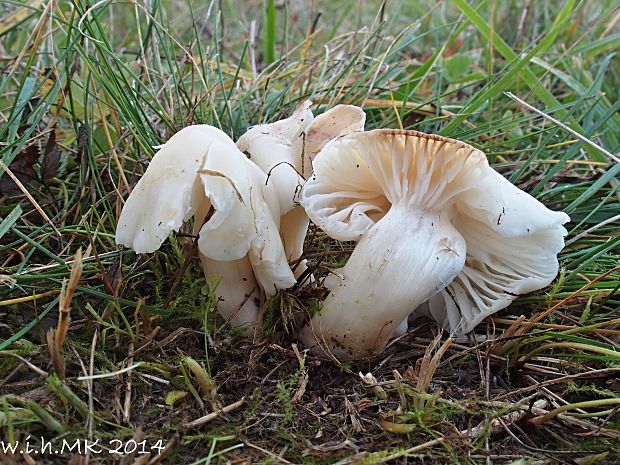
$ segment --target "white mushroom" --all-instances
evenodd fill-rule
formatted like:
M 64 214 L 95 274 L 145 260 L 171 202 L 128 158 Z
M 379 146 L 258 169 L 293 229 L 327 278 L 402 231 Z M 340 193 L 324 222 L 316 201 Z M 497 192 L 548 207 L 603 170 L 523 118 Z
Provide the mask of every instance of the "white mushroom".
M 304 177 L 308 178 L 312 172 L 312 163 L 316 156 L 325 145 L 330 141 L 337 138 L 357 132 L 361 132 L 364 130 L 365 118 L 366 116 L 363 110 L 359 107 L 351 105 L 338 105 L 316 117 L 312 123 L 308 128 L 304 140 L 305 144 L 302 153 L 302 165 Z
M 294 284 L 295 280 L 287 261 L 279 234 L 280 208 L 277 194 L 272 186 L 266 184 L 266 174 L 244 156 L 226 134 L 212 126 L 201 125 L 187 127 L 176 134 L 156 153 L 144 174 L 127 200 L 120 217 L 116 233 L 116 242 L 132 248 L 140 254 L 157 250 L 171 231 L 178 231 L 182 223 L 194 216 L 195 230 L 199 230 L 198 245 L 206 277 L 216 277 L 220 282 L 215 292 L 219 296 L 218 311 L 235 326 L 244 326 L 249 332 L 256 321 L 258 312 L 257 299 L 258 284 L 269 295 Z
M 225 261 L 212 260 L 199 252 L 200 259 L 205 276 L 210 280 L 215 280 L 215 294 L 218 298 L 217 309 L 221 316 L 235 328 L 239 328 L 248 335 L 253 333 L 258 318 L 260 302 L 260 289 L 255 278 L 250 260 L 247 256 L 239 260 Z
M 307 216 L 302 207 L 297 205 L 297 195 L 304 182 L 301 172 L 301 147 L 297 141 L 301 141 L 304 131 L 313 120 L 313 115 L 310 109 L 312 102 L 304 101 L 298 108 L 291 117 L 273 123 L 254 126 L 241 136 L 237 142 L 237 147 L 254 163 L 267 174 L 267 184 L 272 186 L 278 193 L 281 220 L 280 229 L 288 261 L 293 264 L 300 258 L 303 252 L 303 244 L 309 223 Z M 296 276 L 300 276 L 306 267 L 304 262 L 294 266 Z
M 171 231 L 176 231 L 201 208 L 203 220 L 211 206 L 202 202 L 204 198 L 203 188 L 199 180 L 198 172 L 211 145 L 217 140 L 226 145 L 233 142 L 226 134 L 216 128 L 206 125 L 198 125 L 186 128 L 173 135 L 167 143 L 163 145 L 150 162 L 148 168 L 127 199 L 120 217 L 116 232 L 116 242 L 132 248 L 138 253 L 151 253 L 158 249 Z
M 518 294 L 542 288 L 554 279 L 558 271 L 557 254 L 563 247 L 564 223 L 570 220 L 566 214 L 549 210 L 532 197 L 516 188 L 491 168 L 483 152 L 458 141 L 412 131 L 376 130 L 343 137 L 327 144 L 314 161 L 314 173 L 301 192 L 300 201 L 313 222 L 337 240 L 354 240 L 358 243 L 346 265 L 334 273 L 326 284 L 331 291 L 308 326 L 302 330 L 301 339 L 307 346 L 317 346 L 341 359 L 357 358 L 381 351 L 409 313 L 430 299 L 428 312 L 450 331 L 469 331 L 486 316 L 507 306 Z
M 565 213 L 550 211 L 534 198 L 510 183 L 496 171 L 488 168 L 483 176 L 476 181 L 471 189 L 461 195 L 456 203 L 457 215 L 453 222 L 467 243 L 467 259 L 463 269 L 448 286 L 425 303 L 424 310 L 446 330 L 463 334 L 470 332 L 487 316 L 505 308 L 518 296 L 540 289 L 550 284 L 558 273 L 557 255 L 563 249 L 566 230 L 562 225 L 571 220 Z
M 297 262 L 303 252 L 303 245 L 309 224 L 309 220 L 303 208 L 298 205 L 297 200 L 299 192 L 305 181 L 303 174 L 308 175 L 311 171 L 312 161 L 321 148 L 332 139 L 357 131 L 363 131 L 365 118 L 365 114 L 359 107 L 347 105 L 338 105 L 319 116 L 315 119 L 310 109 L 312 102 L 307 100 L 302 103 L 290 117 L 273 123 L 254 126 L 239 138 L 236 145 L 245 155 L 268 175 L 267 183 L 273 185 L 279 197 L 281 219 L 280 230 L 289 263 Z M 298 277 L 306 269 L 305 260 L 293 266 Z
M 278 290 L 290 287 L 296 282 L 288 264 L 279 232 L 280 216 L 280 207 L 276 191 L 271 184 L 266 182 L 267 175 L 233 145 L 225 147 L 216 141 L 209 149 L 200 175 L 205 194 L 214 209 L 213 215 L 200 229 L 198 244 L 201 253 L 211 259 L 222 261 L 237 260 L 248 256 L 258 282 L 268 295 L 272 295 Z
M 310 109 L 312 101 L 304 101 L 290 117 L 273 123 L 257 125 L 251 128 L 239 138 L 236 145 L 254 163 L 269 176 L 267 183 L 273 185 L 278 194 L 282 216 L 296 206 L 296 196 L 304 181 L 301 175 L 301 144 L 305 129 L 313 122 L 313 115 Z

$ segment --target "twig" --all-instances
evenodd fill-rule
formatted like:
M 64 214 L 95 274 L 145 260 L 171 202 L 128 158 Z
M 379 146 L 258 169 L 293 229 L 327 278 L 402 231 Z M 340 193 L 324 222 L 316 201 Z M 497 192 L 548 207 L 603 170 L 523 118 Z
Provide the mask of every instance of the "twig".
M 40 294 L 35 294 L 28 296 L 17 298 L 0 301 L 0 307 L 3 306 L 12 305 L 32 301 L 38 300 L 38 299 L 52 295 L 58 294 L 61 291 L 57 290 L 52 290 L 50 291 L 44 292 Z
M 252 81 L 256 83 L 257 77 L 256 54 L 256 37 L 257 23 L 255 19 L 250 22 L 249 41 L 249 48 L 248 50 L 251 68 L 252 76 Z
M 522 330 L 519 332 L 518 336 L 524 335 L 538 322 L 554 312 L 563 305 L 583 292 L 591 287 L 596 283 L 611 274 L 619 270 L 620 270 L 620 265 L 619 265 L 603 273 L 587 283 L 579 289 L 575 291 L 548 309 L 536 315 L 532 319 L 522 326 Z M 513 339 L 497 349 L 496 353 L 504 354 L 508 353 L 520 339 Z
M 220 410 L 210 413 L 193 421 L 184 424 L 183 426 L 186 428 L 196 428 L 201 426 L 212 421 L 218 417 L 223 414 L 229 413 L 241 407 L 245 402 L 245 398 L 243 398 L 238 401 L 224 407 Z
M 532 111 L 557 125 L 581 140 L 595 148 L 617 163 L 620 163 L 620 158 L 610 152 L 604 148 L 569 127 L 558 120 L 537 109 L 531 105 L 517 97 L 510 92 L 504 92 L 507 96 L 522 106 Z
M 398 458 L 418 452 L 425 449 L 430 448 L 443 443 L 449 438 L 445 437 L 440 437 L 415 446 L 408 449 L 402 452 L 396 453 L 391 455 L 372 463 L 378 464 L 387 462 Z
M 13 357 L 17 359 L 24 364 L 33 371 L 42 376 L 48 376 L 48 373 L 33 364 L 24 358 L 17 354 L 12 352 L 4 351 L 0 351 L 0 357 L 3 356 L 8 356 Z M 1 387 L 1 382 L 0 385 Z
M 70 315 L 71 305 L 74 293 L 79 284 L 83 268 L 81 247 L 75 254 L 75 259 L 71 268 L 69 279 L 63 281 L 62 287 L 59 300 L 59 317 L 56 329 L 49 329 L 46 335 L 48 347 L 54 367 L 60 379 L 63 379 L 65 375 L 65 361 L 62 354 L 62 350 L 68 331 L 71 319 Z
M 520 405 L 517 402 L 516 406 L 516 410 L 507 413 L 498 417 L 492 418 L 490 422 L 484 421 L 471 429 L 461 431 L 461 434 L 466 435 L 473 439 L 477 439 L 488 431 L 492 433 L 499 433 L 505 426 L 505 422 L 511 424 L 516 423 L 525 417 L 529 413 L 529 409 L 527 405 Z M 537 409 L 543 409 L 547 407 L 548 401 L 545 399 L 540 399 L 534 402 L 533 407 Z
M 568 455 L 575 454 L 575 451 L 565 450 L 548 450 L 535 447 L 526 444 L 520 439 L 509 429 L 507 424 L 500 418 L 496 418 L 501 424 L 506 432 L 518 443 L 523 447 L 530 451 L 539 452 L 546 454 L 566 454 Z
M 175 433 L 167 443 L 164 448 L 160 453 L 152 458 L 146 465 L 157 465 L 169 455 L 179 441 L 179 435 Z
M 566 247 L 594 231 L 595 230 L 600 228 L 608 224 L 616 222 L 620 219 L 620 215 L 616 215 L 601 222 L 583 231 L 579 234 L 570 239 L 571 240 L 566 241 L 565 246 Z
M 252 443 L 247 440 L 244 440 L 244 444 L 249 447 L 259 451 L 272 458 L 282 463 L 289 464 L 293 463 L 276 454 Z
M 565 382 L 580 378 L 584 378 L 589 379 L 586 377 L 597 375 L 601 377 L 607 373 L 611 378 L 615 374 L 620 375 L 620 368 L 606 368 L 608 369 L 595 370 L 563 376 L 558 378 L 539 382 L 537 384 L 521 388 L 515 391 L 510 391 L 495 397 L 494 400 L 498 400 L 505 399 L 538 390 L 542 387 L 550 386 L 551 385 L 565 383 Z
M 131 375 L 133 370 L 129 371 L 125 380 L 125 396 L 123 406 L 123 419 L 126 424 L 130 424 L 131 416 L 132 392 L 132 386 Z M 131 367 L 135 365 L 133 364 L 134 358 L 131 354 L 128 358 L 126 363 Z M 132 354 L 134 351 L 134 343 L 130 341 L 129 346 L 129 353 Z
M 88 438 L 93 441 L 94 433 L 94 408 L 93 385 L 92 378 L 87 380 L 88 402 L 89 411 L 90 413 L 87 424 Z M 99 333 L 99 328 L 96 328 L 91 341 L 89 360 L 88 375 L 92 377 L 93 376 L 94 370 L 95 357 Z M 87 465 L 90 460 L 90 452 L 86 457 L 86 465 Z
M 586 408 L 620 404 L 620 398 L 609 398 L 607 399 L 601 399 L 579 402 L 571 404 L 563 405 L 547 413 L 547 414 L 530 419 L 528 423 L 535 425 L 540 425 L 545 423 L 556 417 L 559 414 L 569 410 L 573 410 L 582 408 Z

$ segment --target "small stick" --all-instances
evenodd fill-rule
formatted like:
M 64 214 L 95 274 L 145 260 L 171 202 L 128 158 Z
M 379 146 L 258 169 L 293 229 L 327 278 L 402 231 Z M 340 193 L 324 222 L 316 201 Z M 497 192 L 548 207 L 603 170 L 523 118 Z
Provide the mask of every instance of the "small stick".
M 570 245 L 580 239 L 584 237 L 594 231 L 608 224 L 613 223 L 620 220 L 620 214 L 615 216 L 607 219 L 583 231 L 579 234 L 569 240 L 565 242 L 565 247 Z
M 160 453 L 160 454 L 155 456 L 148 461 L 147 465 L 156 465 L 158 464 L 171 453 L 174 448 L 179 441 L 179 436 L 176 432 L 167 443 L 164 448 Z
M 581 140 L 595 148 L 617 163 L 620 163 L 620 158 L 610 152 L 604 148 L 569 127 L 558 120 L 537 109 L 531 105 L 517 97 L 510 92 L 504 92 L 507 96 L 522 106 L 532 111 L 557 125 Z
M 69 279 L 63 281 L 59 302 L 59 317 L 56 329 L 49 329 L 46 335 L 48 347 L 54 367 L 60 379 L 63 379 L 65 375 L 65 361 L 62 354 L 62 350 L 68 331 L 71 319 L 70 315 L 71 305 L 74 293 L 79 283 L 83 269 L 81 248 L 79 248 L 75 255 L 75 259 L 71 268 Z
M 196 428 L 201 426 L 207 423 L 212 421 L 217 418 L 222 414 L 229 413 L 241 407 L 245 402 L 245 398 L 243 398 L 238 401 L 224 407 L 220 410 L 210 413 L 193 421 L 184 424 L 183 426 L 186 428 Z
M 42 376 L 48 376 L 48 373 L 42 369 L 33 364 L 29 361 L 19 355 L 15 353 L 6 351 L 0 352 L 0 357 L 4 356 L 16 358 L 18 360 L 29 368 L 36 373 Z M 0 385 L 1 387 L 1 382 Z
M 440 437 L 412 447 L 404 451 L 393 454 L 383 458 L 379 459 L 374 463 L 378 464 L 382 464 L 392 460 L 413 454 L 425 449 L 430 448 L 443 443 L 450 438 L 444 437 Z

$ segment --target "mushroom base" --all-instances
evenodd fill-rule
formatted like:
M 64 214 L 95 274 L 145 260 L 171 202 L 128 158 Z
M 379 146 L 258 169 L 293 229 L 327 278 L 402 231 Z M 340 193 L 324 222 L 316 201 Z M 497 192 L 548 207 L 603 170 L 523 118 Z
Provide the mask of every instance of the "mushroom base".
M 466 254 L 465 240 L 451 224 L 451 214 L 411 209 L 405 206 L 392 206 L 388 213 L 360 240 L 346 265 L 336 271 L 337 277 L 330 283 L 331 292 L 323 303 L 319 312 L 301 332 L 301 340 L 315 351 L 330 354 L 341 360 L 357 359 L 381 351 L 395 331 L 407 316 L 422 303 L 445 288 L 463 268 Z
M 240 329 L 245 335 L 253 335 L 257 321 L 259 309 L 259 288 L 253 274 L 250 261 L 247 256 L 239 260 L 227 261 L 217 261 L 200 254 L 200 258 L 204 273 L 207 279 L 214 278 L 219 280 L 215 289 L 215 294 L 218 298 L 217 309 L 221 316 L 234 327 Z

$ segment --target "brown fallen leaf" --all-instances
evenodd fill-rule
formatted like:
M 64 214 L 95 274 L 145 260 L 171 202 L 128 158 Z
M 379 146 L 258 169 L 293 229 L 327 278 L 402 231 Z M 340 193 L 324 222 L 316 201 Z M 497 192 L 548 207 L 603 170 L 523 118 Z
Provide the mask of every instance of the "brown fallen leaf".
M 40 156 L 39 147 L 35 144 L 31 144 L 19 153 L 9 166 L 9 168 L 14 175 L 24 184 L 38 177 L 34 167 Z M 0 193 L 7 193 L 12 191 L 19 190 L 19 188 L 15 182 L 7 175 L 3 175 L 0 179 Z
M 60 158 L 61 154 L 60 149 L 56 141 L 56 132 L 54 128 L 50 134 L 43 154 L 43 158 L 41 164 L 41 178 L 43 181 L 47 181 L 57 175 L 60 167 Z

